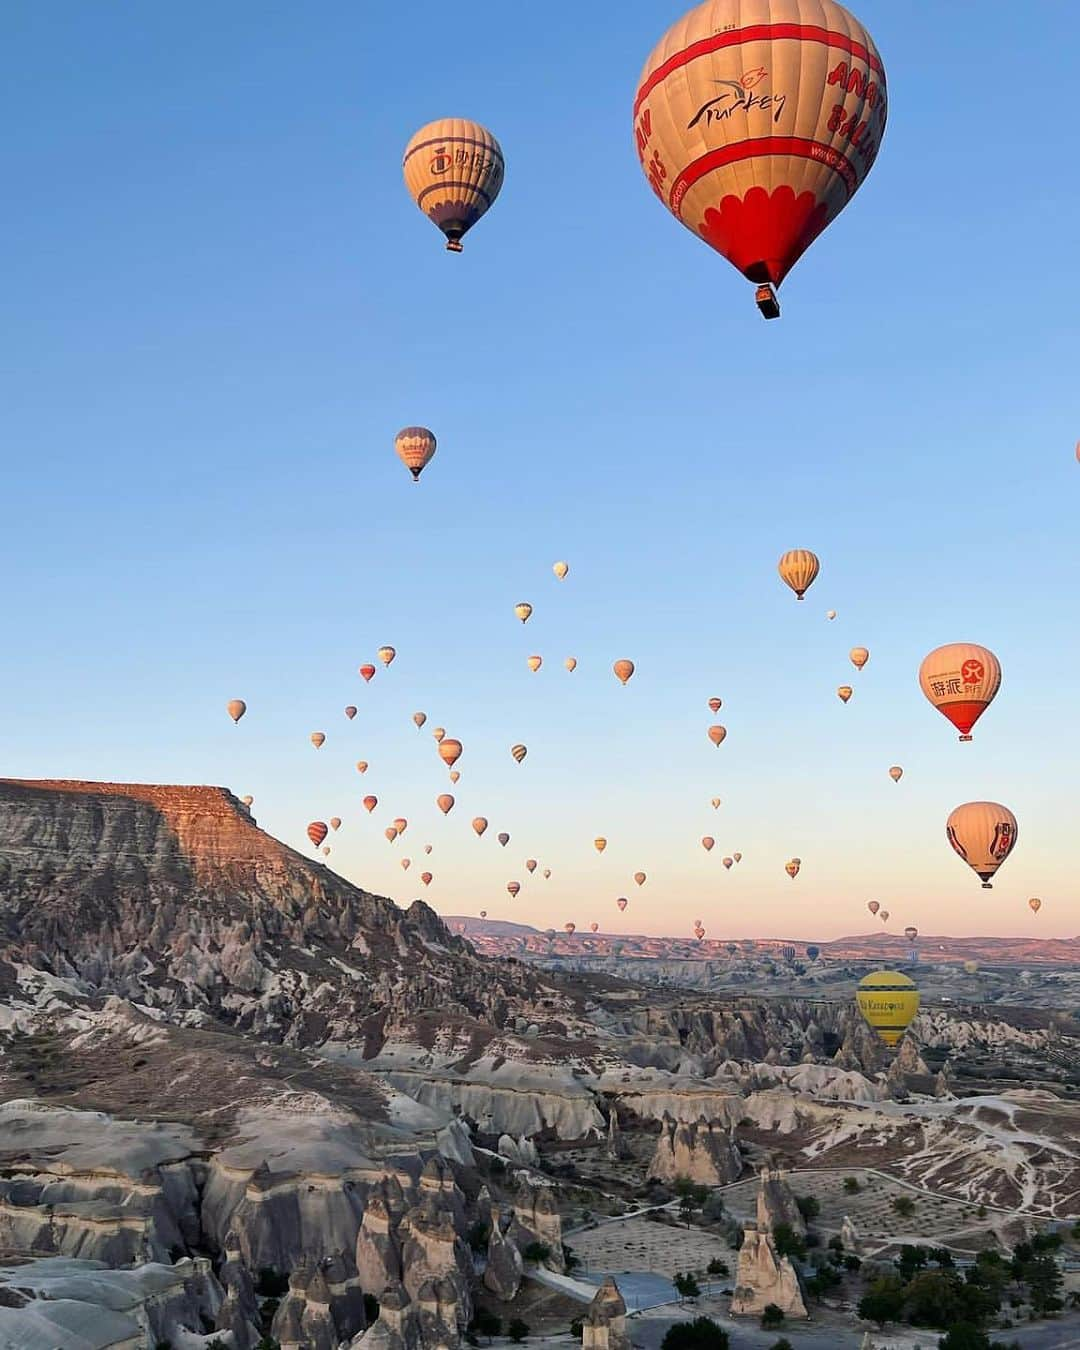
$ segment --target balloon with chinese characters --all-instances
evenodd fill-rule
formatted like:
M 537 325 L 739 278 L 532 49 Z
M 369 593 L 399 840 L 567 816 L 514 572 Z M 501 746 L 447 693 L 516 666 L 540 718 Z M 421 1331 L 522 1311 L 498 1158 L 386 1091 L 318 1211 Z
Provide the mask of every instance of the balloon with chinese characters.
M 492 133 L 478 123 L 462 118 L 444 118 L 426 124 L 413 135 L 404 152 L 403 169 L 406 186 L 417 207 L 427 215 L 447 239 L 446 250 L 461 253 L 463 236 L 487 211 L 498 196 L 504 177 L 504 162 L 501 148 Z
M 960 731 L 960 741 L 972 741 L 971 729 L 997 694 L 1001 681 L 1001 668 L 997 658 L 989 649 L 975 644 L 954 643 L 938 647 L 924 658 L 919 670 L 920 687 L 926 698 Z
M 779 285 L 801 255 L 849 202 L 873 166 L 885 128 L 887 108 L 885 68 L 869 34 L 854 16 L 834 0 L 706 0 L 673 24 L 646 61 L 634 103 L 634 134 L 639 161 L 654 192 L 677 219 L 757 285 Z

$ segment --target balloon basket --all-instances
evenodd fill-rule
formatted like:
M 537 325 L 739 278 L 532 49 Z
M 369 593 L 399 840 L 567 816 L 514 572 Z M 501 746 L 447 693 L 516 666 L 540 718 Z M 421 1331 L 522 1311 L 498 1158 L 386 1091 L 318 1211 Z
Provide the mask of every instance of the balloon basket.
M 755 301 L 763 317 L 767 319 L 774 319 L 780 317 L 780 307 L 775 291 L 771 285 L 765 284 L 757 287 L 755 295 Z
M 970 734 L 961 734 L 958 739 L 962 743 L 966 742 L 970 742 L 973 740 L 973 736 Z
M 446 244 L 446 250 L 451 252 L 458 253 L 464 252 L 462 243 L 456 240 L 448 240 Z
M 992 889 L 992 883 L 987 881 L 982 883 L 982 889 Z

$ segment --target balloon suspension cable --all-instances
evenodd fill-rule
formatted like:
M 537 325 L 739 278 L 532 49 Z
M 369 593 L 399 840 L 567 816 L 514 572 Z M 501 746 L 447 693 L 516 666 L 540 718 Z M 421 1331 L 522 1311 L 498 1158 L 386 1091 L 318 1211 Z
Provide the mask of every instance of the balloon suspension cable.
M 780 305 L 775 291 L 771 284 L 764 284 L 757 287 L 755 294 L 755 301 L 762 315 L 767 319 L 777 319 L 780 315 Z

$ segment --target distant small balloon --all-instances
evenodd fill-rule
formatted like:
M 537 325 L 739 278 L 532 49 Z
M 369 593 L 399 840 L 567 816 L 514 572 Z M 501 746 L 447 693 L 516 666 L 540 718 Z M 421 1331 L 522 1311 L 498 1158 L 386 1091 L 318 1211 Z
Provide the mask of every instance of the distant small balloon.
M 914 926 L 907 926 L 904 930 L 904 936 L 908 941 L 913 943 L 918 938 L 918 929 Z
M 628 899 L 623 897 L 617 898 L 616 904 L 620 911 L 625 911 L 628 905 Z
M 722 803 L 722 799 L 718 797 L 711 798 L 711 803 L 714 810 L 718 809 Z
M 395 438 L 395 450 L 399 458 L 412 475 L 414 482 L 418 481 L 423 470 L 431 460 L 436 452 L 437 446 L 436 436 L 429 429 L 419 426 L 412 426 L 401 429 Z
M 328 832 L 328 827 L 324 822 L 318 821 L 313 821 L 307 828 L 307 835 L 312 844 L 317 847 L 321 845 L 327 836 Z
M 599 928 L 599 924 L 594 921 L 590 923 L 590 932 L 596 933 Z
M 421 874 L 420 878 L 425 887 L 429 886 L 433 878 L 433 874 L 426 871 Z
M 509 842 L 511 837 L 509 833 L 505 832 L 501 832 L 497 835 L 497 839 L 501 846 L 505 847 Z
M 621 659 L 614 662 L 613 667 L 614 673 L 624 687 L 635 672 L 635 668 L 634 663 L 627 659 Z
M 480 910 L 480 919 L 486 919 L 487 915 L 487 910 Z
M 1033 913 L 1038 913 L 1041 907 L 1042 903 L 1041 899 L 1034 897 L 1028 900 L 1028 905 Z
M 400 864 L 403 870 L 408 870 L 411 864 L 411 860 L 408 858 L 403 858 L 400 860 Z
M 379 648 L 376 654 L 379 661 L 386 667 L 392 663 L 396 655 L 395 649 L 391 646 L 384 646 Z
M 521 602 L 514 606 L 514 612 L 517 618 L 523 623 L 527 622 L 533 611 L 533 607 L 528 602 Z
M 733 857 L 726 856 L 722 858 L 722 865 L 726 870 L 730 870 L 733 865 L 734 861 Z
M 436 802 L 441 812 L 445 815 L 451 811 L 455 803 L 455 798 L 449 794 L 442 794 L 437 797 Z
M 331 850 L 330 846 L 324 846 L 321 851 L 324 856 L 330 856 Z
M 968 959 L 963 962 L 963 968 L 966 973 L 970 975 L 973 975 L 977 973 L 979 968 L 977 961 Z
M 413 714 L 412 720 L 418 729 L 423 727 L 427 719 L 427 714 L 421 711 Z
M 526 746 L 522 744 L 513 745 L 510 752 L 515 761 L 519 764 L 525 759 L 528 752 Z
M 329 823 L 332 830 L 337 831 L 340 829 L 342 823 L 341 818 L 336 817 L 331 817 Z
M 853 689 L 851 686 L 843 685 L 838 687 L 836 692 L 839 699 L 846 704 L 851 698 L 853 694 Z
M 375 666 L 368 664 L 358 667 L 358 672 L 366 682 L 370 682 L 376 673 Z
M 461 776 L 460 771 L 455 769 L 450 771 L 449 776 L 450 780 L 453 784 L 457 784 Z
M 831 609 L 826 612 L 826 618 L 830 621 L 834 620 L 837 616 L 837 611 Z
M 713 697 L 708 700 L 708 707 L 714 714 L 718 712 L 722 706 L 722 700 L 718 697 Z
M 344 714 L 349 721 L 353 720 L 358 712 L 356 705 L 347 705 L 344 709 Z
M 633 879 L 639 887 L 644 885 L 647 879 L 647 874 L 643 871 L 635 872 Z
M 364 796 L 362 804 L 369 813 L 373 812 L 378 803 L 378 799 L 375 795 Z
M 432 730 L 433 739 L 435 739 L 436 743 L 441 743 L 446 734 L 445 729 L 441 727 L 437 727 Z
M 367 761 L 361 760 L 356 763 L 356 770 L 362 774 L 366 773 L 369 766 Z
M 243 805 L 250 809 L 254 801 L 254 797 L 251 795 L 245 795 L 241 800 Z
M 463 750 L 462 743 L 457 739 L 445 737 L 440 740 L 438 750 L 439 756 L 448 768 L 452 768 L 460 757 Z
M 553 571 L 556 578 L 560 580 L 565 579 L 569 571 L 569 566 L 567 562 L 563 561 L 557 561 L 553 566 Z
M 424 846 L 424 853 L 429 856 L 432 852 L 432 845 L 429 843 Z
M 607 839 L 603 837 L 598 837 L 594 839 L 594 847 L 598 853 L 603 853 L 607 846 Z
M 394 842 L 398 836 L 398 832 L 395 827 L 392 825 L 386 828 L 384 832 L 385 836 L 389 842 Z
M 538 655 L 532 655 L 527 658 L 527 663 L 531 671 L 535 673 L 542 667 L 542 657 Z
M 506 888 L 511 897 L 515 897 L 519 894 L 521 887 L 519 882 L 515 881 L 512 881 L 507 884 Z
M 735 863 L 738 864 L 741 862 L 743 854 L 737 851 L 733 853 L 733 858 Z
M 403 834 L 406 830 L 408 826 L 407 819 L 399 817 L 394 819 L 392 823 L 395 829 L 399 834 Z
M 319 731 L 311 733 L 310 740 L 312 744 L 316 749 L 320 748 L 325 743 L 326 737 L 324 733 Z
M 793 859 L 785 865 L 785 871 L 792 880 L 796 878 L 800 870 L 800 863 Z
M 542 874 L 542 875 L 545 880 L 550 879 L 552 874 L 550 868 L 544 868 Z
M 718 748 L 727 736 L 726 728 L 718 724 L 709 727 L 707 734 L 710 741 Z
M 525 864 L 526 870 L 531 874 L 535 873 L 537 866 L 537 861 L 534 859 L 528 859 Z
M 798 600 L 802 600 L 806 591 L 816 578 L 820 569 L 820 563 L 815 554 L 806 549 L 797 549 L 786 552 L 781 558 L 778 564 L 778 571 L 781 578 L 795 593 Z
M 903 775 L 904 771 L 902 767 L 898 765 L 893 765 L 888 771 L 891 779 L 895 782 L 899 782 Z
M 478 816 L 472 820 L 472 827 L 479 838 L 488 829 L 488 820 L 482 816 Z
M 701 843 L 706 852 L 710 852 L 713 848 L 715 844 L 715 840 L 712 836 L 702 836 Z
M 859 670 L 863 669 L 869 660 L 870 654 L 868 649 L 864 647 L 853 647 L 849 654 L 849 658 L 853 665 Z
M 247 706 L 244 700 L 240 699 L 233 699 L 226 705 L 228 714 L 235 724 L 244 716 Z
M 572 673 L 576 669 L 577 661 L 573 656 L 565 658 L 564 665 L 567 671 Z
M 881 905 L 876 900 L 872 900 L 867 903 L 867 908 L 872 915 L 877 915 Z
M 883 923 L 888 923 L 890 916 L 889 910 L 881 910 L 879 917 Z

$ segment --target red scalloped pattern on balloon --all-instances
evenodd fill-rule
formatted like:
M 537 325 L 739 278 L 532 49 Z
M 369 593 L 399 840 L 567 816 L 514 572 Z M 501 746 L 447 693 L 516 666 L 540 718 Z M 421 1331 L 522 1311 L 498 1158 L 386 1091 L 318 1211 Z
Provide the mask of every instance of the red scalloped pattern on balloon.
M 791 186 L 777 187 L 770 195 L 763 187 L 753 187 L 741 198 L 733 194 L 723 197 L 719 207 L 709 207 L 697 228 L 700 237 L 733 264 L 750 280 L 759 284 L 767 282 L 778 285 L 809 246 L 830 222 L 831 215 L 828 203 L 818 201 L 812 192 L 803 192 L 797 198 Z

